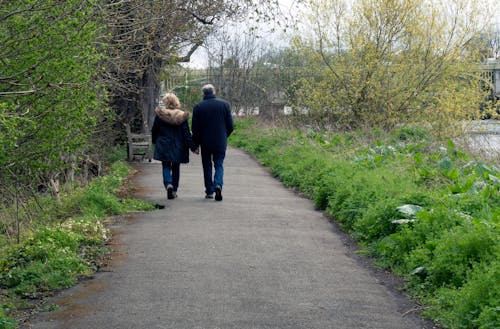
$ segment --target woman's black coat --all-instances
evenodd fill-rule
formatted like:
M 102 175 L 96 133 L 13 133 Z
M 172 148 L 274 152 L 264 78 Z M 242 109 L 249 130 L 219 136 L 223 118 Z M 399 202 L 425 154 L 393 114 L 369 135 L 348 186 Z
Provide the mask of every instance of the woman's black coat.
M 177 163 L 189 163 L 189 150 L 193 145 L 191 134 L 187 120 L 179 125 L 175 125 L 167 123 L 156 116 L 154 122 L 152 130 L 152 143 L 155 144 L 154 159 L 161 161 L 167 161 Z

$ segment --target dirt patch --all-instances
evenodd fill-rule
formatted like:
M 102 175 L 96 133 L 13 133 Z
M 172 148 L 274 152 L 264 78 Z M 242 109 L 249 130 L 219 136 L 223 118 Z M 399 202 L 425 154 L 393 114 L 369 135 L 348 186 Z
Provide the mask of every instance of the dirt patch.
M 106 288 L 107 284 L 102 280 L 90 280 L 85 282 L 79 287 L 77 292 L 64 297 L 57 301 L 57 305 L 60 307 L 57 311 L 50 313 L 49 319 L 52 321 L 69 321 L 75 318 L 77 318 L 97 310 L 97 305 L 93 304 L 93 305 L 86 303 L 84 304 L 79 301 L 89 297 Z

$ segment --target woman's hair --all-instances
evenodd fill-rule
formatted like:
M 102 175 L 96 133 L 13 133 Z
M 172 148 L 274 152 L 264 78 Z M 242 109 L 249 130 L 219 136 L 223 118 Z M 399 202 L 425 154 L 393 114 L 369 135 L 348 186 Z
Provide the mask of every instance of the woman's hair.
M 162 99 L 162 101 L 167 109 L 180 109 L 180 102 L 178 98 L 175 94 L 171 93 L 166 93 Z

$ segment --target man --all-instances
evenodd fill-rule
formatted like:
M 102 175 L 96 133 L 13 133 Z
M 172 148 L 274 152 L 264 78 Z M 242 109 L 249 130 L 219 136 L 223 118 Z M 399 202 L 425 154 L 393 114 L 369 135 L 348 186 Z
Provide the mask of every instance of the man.
M 194 144 L 201 146 L 201 154 L 204 176 L 204 181 L 206 198 L 212 199 L 215 192 L 215 201 L 222 201 L 223 171 L 223 162 L 225 157 L 227 145 L 227 140 L 234 128 L 231 110 L 228 102 L 215 96 L 215 89 L 213 85 L 209 84 L 202 87 L 203 96 L 203 101 L 195 105 L 193 109 L 192 126 L 192 136 Z

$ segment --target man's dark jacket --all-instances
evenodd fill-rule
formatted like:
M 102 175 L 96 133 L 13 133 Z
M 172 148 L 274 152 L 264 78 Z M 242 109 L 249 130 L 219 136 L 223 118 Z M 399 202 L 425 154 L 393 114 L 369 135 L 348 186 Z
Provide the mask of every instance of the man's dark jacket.
M 217 98 L 212 94 L 205 95 L 203 101 L 195 105 L 193 109 L 192 126 L 193 141 L 196 145 L 200 145 L 204 149 L 212 152 L 221 151 L 225 151 L 227 146 L 227 137 L 229 137 L 234 128 L 232 116 L 230 107 L 227 101 Z

